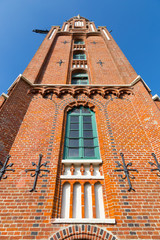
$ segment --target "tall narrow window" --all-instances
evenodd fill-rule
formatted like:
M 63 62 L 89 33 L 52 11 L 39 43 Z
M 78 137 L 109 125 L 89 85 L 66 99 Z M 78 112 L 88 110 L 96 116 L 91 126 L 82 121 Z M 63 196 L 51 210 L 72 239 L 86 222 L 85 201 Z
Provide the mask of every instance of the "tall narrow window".
M 84 73 L 75 73 L 77 74 L 72 74 L 72 77 L 71 84 L 82 85 L 90 84 L 89 83 L 88 78 L 88 74 Z
M 65 140 L 64 159 L 99 159 L 99 150 L 97 133 L 95 117 L 95 113 L 88 108 L 82 107 L 76 108 L 75 108 L 68 113 L 67 116 L 67 122 Z

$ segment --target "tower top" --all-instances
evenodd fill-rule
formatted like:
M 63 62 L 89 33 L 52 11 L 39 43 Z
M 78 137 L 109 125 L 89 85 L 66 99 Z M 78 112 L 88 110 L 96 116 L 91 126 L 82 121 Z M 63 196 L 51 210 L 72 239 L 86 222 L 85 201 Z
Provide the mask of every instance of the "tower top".
M 66 22 L 69 22 L 76 19 L 80 20 L 81 19 L 85 19 L 86 21 L 90 21 L 88 19 L 81 16 L 80 15 L 79 13 L 78 15 L 71 18 Z

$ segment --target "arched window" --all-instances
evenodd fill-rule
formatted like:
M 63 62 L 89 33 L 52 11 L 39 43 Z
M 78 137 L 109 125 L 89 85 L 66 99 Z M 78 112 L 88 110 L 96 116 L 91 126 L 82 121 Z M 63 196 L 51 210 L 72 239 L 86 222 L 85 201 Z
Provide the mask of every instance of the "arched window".
M 65 139 L 64 155 L 64 159 L 99 159 L 99 150 L 97 132 L 96 126 L 95 113 L 88 108 L 82 107 L 75 108 L 67 113 L 67 121 Z
M 89 84 L 88 78 L 88 74 L 86 73 L 75 73 L 73 74 L 72 75 L 71 84 L 81 85 L 85 85 Z

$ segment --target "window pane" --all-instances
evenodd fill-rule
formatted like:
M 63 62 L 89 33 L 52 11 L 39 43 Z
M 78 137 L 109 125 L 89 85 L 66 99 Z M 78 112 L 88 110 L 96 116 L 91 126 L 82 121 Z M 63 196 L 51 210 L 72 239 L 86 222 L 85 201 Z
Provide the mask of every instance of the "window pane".
M 77 148 L 70 148 L 68 149 L 69 153 L 69 157 L 79 157 L 79 149 Z
M 85 54 L 80 54 L 79 59 L 83 60 L 87 59 L 86 58 Z
M 90 110 L 87 108 L 82 108 L 82 113 L 90 113 Z
M 78 138 L 79 136 L 79 131 L 72 131 L 71 129 L 69 136 L 71 138 Z
M 91 116 L 83 116 L 83 122 L 86 122 L 91 123 Z
M 93 139 L 84 139 L 84 147 L 94 147 L 94 143 Z
M 70 118 L 70 122 L 73 122 L 71 123 L 75 122 L 77 122 L 75 123 L 79 122 L 79 117 L 77 116 L 71 116 Z
M 86 130 L 92 130 L 92 124 L 90 123 L 83 123 L 83 129 Z
M 91 131 L 83 131 L 83 134 L 84 138 L 92 138 L 93 136 L 93 132 Z
M 79 124 L 77 123 L 71 123 L 70 125 L 70 129 L 73 130 L 78 130 L 79 128 Z
M 75 39 L 74 44 L 84 44 L 84 41 L 78 40 L 80 41 L 76 40 Z
M 94 148 L 84 148 L 84 156 L 87 157 L 95 157 Z
M 72 110 L 72 113 L 80 113 L 80 108 L 74 108 L 76 109 Z
M 80 84 L 84 84 L 84 85 L 88 84 L 88 80 L 84 80 L 80 82 L 82 83 Z
M 69 139 L 69 147 L 79 147 L 79 139 Z

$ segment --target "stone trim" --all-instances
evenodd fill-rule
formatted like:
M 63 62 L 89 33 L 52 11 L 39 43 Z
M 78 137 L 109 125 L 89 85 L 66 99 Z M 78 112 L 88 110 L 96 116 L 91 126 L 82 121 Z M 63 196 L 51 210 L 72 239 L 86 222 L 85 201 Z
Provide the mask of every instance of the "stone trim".
M 7 94 L 3 93 L 2 94 L 1 96 L 5 99 L 8 99 L 9 96 Z
M 67 179 L 72 180 L 72 179 L 87 180 L 104 180 L 104 176 L 89 176 L 83 175 L 79 176 L 73 175 L 61 175 L 60 178 L 63 179 Z
M 114 219 L 101 219 L 91 218 L 93 219 L 85 218 L 80 219 L 72 218 L 68 219 L 62 218 L 57 218 L 53 220 L 52 223 L 55 224 L 63 224 L 67 223 L 68 225 L 68 223 L 77 224 L 85 223 L 86 225 L 86 223 L 97 224 L 116 224 L 116 220 Z

